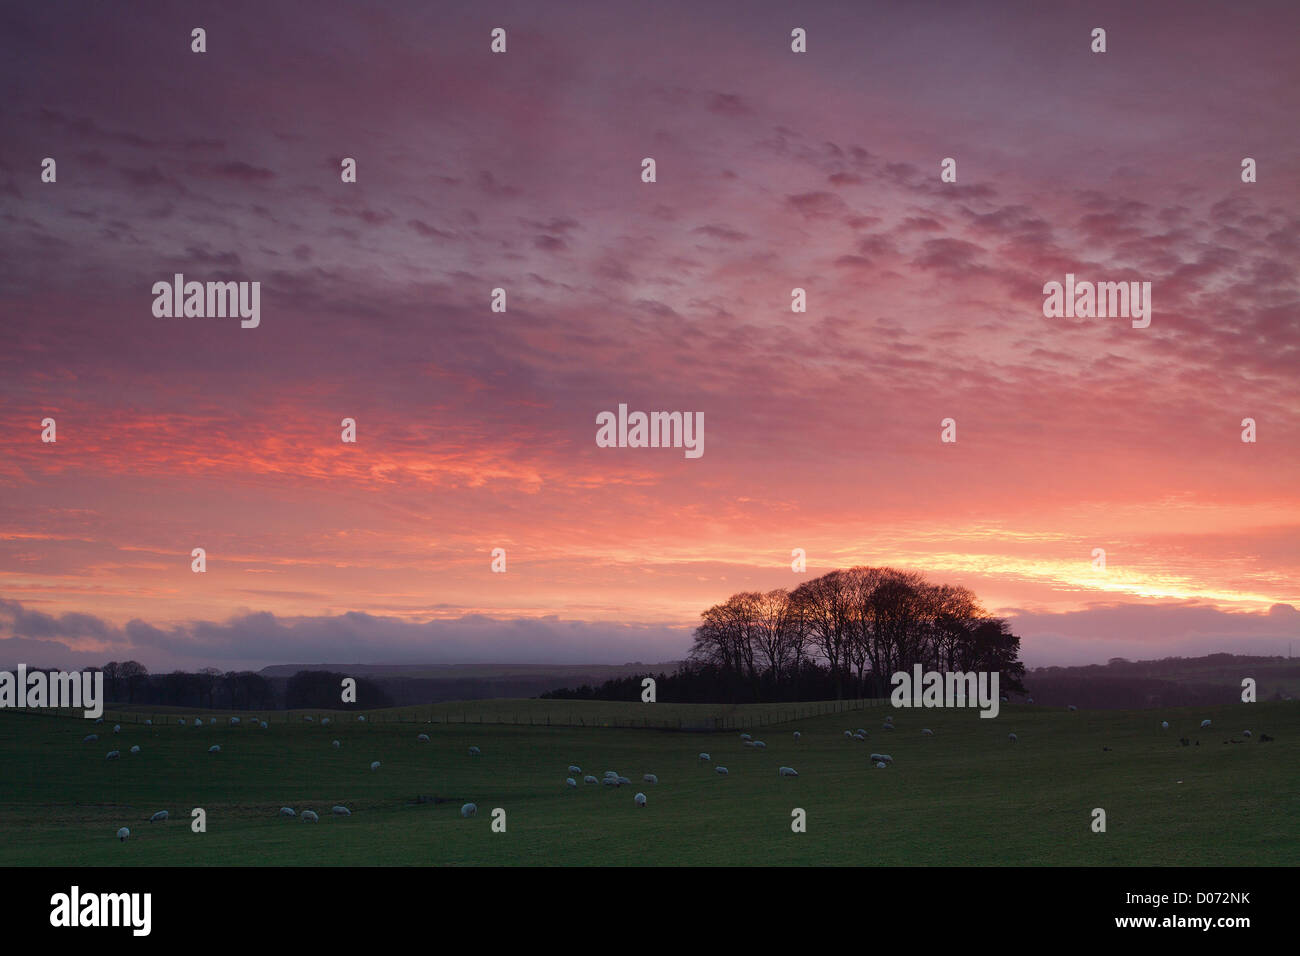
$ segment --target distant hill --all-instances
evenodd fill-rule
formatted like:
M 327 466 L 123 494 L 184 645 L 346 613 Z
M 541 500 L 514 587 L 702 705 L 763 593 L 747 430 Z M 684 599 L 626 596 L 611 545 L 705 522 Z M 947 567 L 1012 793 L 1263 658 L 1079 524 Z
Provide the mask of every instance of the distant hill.
M 1137 662 L 1115 657 L 1105 665 L 1036 668 L 1025 673 L 1026 696 L 1033 698 L 1036 705 L 1063 706 L 1071 704 L 1088 709 L 1119 709 L 1224 704 L 1240 701 L 1243 677 L 1255 679 L 1257 700 L 1280 700 L 1300 698 L 1300 659 L 1277 657 L 1255 657 L 1221 653 L 1195 658 L 1169 658 Z

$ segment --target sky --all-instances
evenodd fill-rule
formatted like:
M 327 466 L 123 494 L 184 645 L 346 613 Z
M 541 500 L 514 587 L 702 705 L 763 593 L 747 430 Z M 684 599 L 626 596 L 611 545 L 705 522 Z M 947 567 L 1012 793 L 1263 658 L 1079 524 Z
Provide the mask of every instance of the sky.
M 1295 3 L 470 3 L 5 3 L 0 20 L 0 664 L 79 666 L 135 657 L 153 669 L 305 662 L 658 662 L 684 657 L 700 612 L 737 591 L 786 587 L 838 566 L 887 564 L 967 587 L 1012 624 L 1030 666 L 1214 652 L 1285 654 L 1300 634 L 1300 282 L 1300 66 Z M 1045 318 L 1043 285 L 1070 274 L 1091 281 L 1151 282 L 1152 320 Z M 178 273 L 193 281 L 260 281 L 261 320 L 154 316 L 152 286 Z M 627 408 L 703 414 L 705 450 L 597 447 L 597 414 Z M 792 288 L 807 290 L 807 312 L 791 311 Z M 356 420 L 357 442 L 341 442 L 341 419 Z M 356 159 L 357 182 L 340 181 L 343 158 Z M 793 28 L 806 30 L 807 53 L 791 52 Z M 1256 160 L 1257 182 L 1242 183 L 1242 158 Z M 1093 28 L 1106 29 L 1106 53 L 1091 52 Z M 41 182 L 43 158 L 57 160 L 56 182 Z M 490 51 L 494 27 L 506 30 L 506 53 Z M 941 182 L 942 159 L 955 159 L 957 182 Z M 193 28 L 206 30 L 206 53 L 191 52 Z M 491 311 L 492 289 L 506 289 L 506 312 Z M 940 441 L 943 419 L 956 420 L 956 442 Z M 506 573 L 491 571 L 493 548 L 505 549 Z

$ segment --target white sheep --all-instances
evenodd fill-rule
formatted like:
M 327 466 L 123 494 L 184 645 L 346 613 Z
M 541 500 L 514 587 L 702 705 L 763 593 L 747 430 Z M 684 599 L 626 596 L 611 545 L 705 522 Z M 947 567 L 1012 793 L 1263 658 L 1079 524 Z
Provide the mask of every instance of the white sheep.
M 279 815 L 283 816 L 292 817 L 296 816 L 294 809 L 286 806 L 287 807 L 281 807 L 279 811 Z
M 481 756 L 481 751 L 478 746 L 469 746 L 468 752 L 470 756 Z
M 213 717 L 209 719 L 209 725 L 211 726 L 215 726 L 217 722 L 216 718 L 214 717 Z
M 798 731 L 794 731 L 796 732 L 793 732 L 793 737 L 796 741 L 800 739 L 802 734 Z
M 1067 710 L 1071 712 L 1077 711 L 1077 707 L 1074 705 L 1068 705 Z
M 422 742 L 429 742 L 430 738 L 428 734 L 422 733 L 417 735 L 417 741 Z
M 637 807 L 642 808 L 646 806 L 646 797 L 644 793 L 637 792 L 634 797 L 634 802 Z
M 754 742 L 754 747 L 757 749 L 765 749 L 766 745 L 764 741 L 759 740 Z
M 624 776 L 619 775 L 616 779 L 616 781 L 619 786 L 626 785 L 630 784 L 630 779 Z
M 851 739 L 855 736 L 851 730 L 844 731 L 844 736 Z
M 360 722 L 364 722 L 367 720 L 366 719 L 365 715 L 358 715 L 357 719 L 359 723 Z
M 1245 731 L 1242 731 L 1244 737 L 1251 738 L 1252 734 L 1250 730 L 1243 730 Z
M 260 724 L 260 729 L 267 729 L 269 724 L 265 721 L 261 721 Z
M 120 841 L 124 842 L 130 835 L 130 829 L 124 826 L 118 829 L 117 834 L 116 834 Z
M 1030 697 L 1026 699 L 1028 704 L 1033 704 L 1034 702 L 1034 698 Z
M 566 786 L 573 788 L 577 788 L 577 781 L 572 777 L 567 777 L 565 781 Z
M 340 805 L 336 805 L 332 807 L 332 813 L 342 816 L 351 816 L 351 811 L 346 806 Z
M 699 762 L 709 762 L 711 759 L 710 754 L 706 752 L 701 752 L 698 756 Z
M 1009 741 L 1013 743 L 1018 741 L 1018 736 L 1014 733 L 1009 733 L 1008 736 Z
M 723 766 L 718 766 L 714 768 L 716 772 L 721 775 L 728 775 L 728 769 Z
M 147 726 L 152 726 L 152 720 L 150 719 L 146 719 L 144 723 L 146 727 Z
M 106 760 L 114 760 L 120 758 L 120 753 L 117 749 L 109 752 L 106 756 Z
M 310 715 L 306 715 L 302 718 L 307 722 L 314 722 L 314 718 Z
M 885 762 L 882 761 L 875 764 L 876 768 L 881 769 L 886 769 L 887 765 Z
M 220 745 L 214 744 L 208 750 L 209 753 L 220 753 L 221 749 Z
M 466 803 L 461 808 L 460 813 L 463 818 L 468 818 L 476 815 L 477 811 L 477 806 L 473 803 Z
M 864 737 L 868 735 L 866 730 L 860 727 L 855 733 Z
M 379 761 L 373 761 L 370 765 L 370 771 L 377 771 L 381 765 Z
M 137 754 L 141 752 L 141 747 L 138 745 L 133 745 L 129 751 L 132 754 Z
M 659 781 L 658 780 L 657 775 L 650 773 L 643 775 L 643 781 L 649 783 L 653 785 L 657 785 Z
M 793 768 L 786 766 L 778 767 L 778 775 L 784 777 L 797 777 L 798 773 Z
M 1167 720 L 1161 722 L 1161 729 L 1168 730 L 1170 725 Z
M 120 724 L 115 724 L 113 728 L 113 733 L 115 734 L 120 733 L 121 729 Z
M 102 718 L 104 717 L 100 717 L 95 719 L 94 723 L 97 724 L 102 724 L 104 719 Z
M 199 727 L 203 726 L 203 722 L 201 718 L 196 718 L 194 722 L 194 726 Z
M 583 780 L 585 784 L 595 784 L 599 783 L 598 779 L 593 775 L 588 775 L 584 776 Z
M 610 786 L 619 786 L 619 781 L 617 777 L 606 776 L 601 781 L 603 785 Z
M 921 732 L 922 736 L 933 736 L 933 730 L 928 728 L 923 728 Z
M 568 768 L 568 772 L 575 775 L 579 775 L 583 772 L 580 767 L 576 765 L 570 765 Z
M 752 748 L 755 746 L 755 742 L 752 740 L 745 740 L 742 744 L 746 747 Z
M 301 820 L 304 822 L 318 822 L 319 818 L 316 812 L 309 810 L 304 810 L 301 815 Z
M 238 726 L 240 723 L 240 717 L 230 717 L 229 722 L 230 726 Z
M 742 733 L 739 738 L 743 741 L 747 741 L 752 740 L 751 734 L 746 733 Z
M 869 760 L 877 762 L 882 762 L 889 763 L 893 761 L 892 755 L 873 753 L 869 755 Z
M 616 771 L 610 770 L 606 770 L 603 775 L 606 778 L 616 778 L 620 775 Z
M 83 743 L 97 742 L 99 738 L 97 734 L 91 734 L 83 737 Z
M 337 749 L 341 747 L 341 744 L 339 740 L 336 739 L 332 741 L 332 746 Z
M 852 739 L 859 741 L 865 741 L 866 737 L 860 734 L 854 734 Z
M 1210 727 L 1211 723 L 1211 719 L 1204 719 L 1200 725 L 1202 729 Z
M 169 812 L 166 810 L 161 810 L 152 815 L 149 822 L 165 822 L 169 816 Z

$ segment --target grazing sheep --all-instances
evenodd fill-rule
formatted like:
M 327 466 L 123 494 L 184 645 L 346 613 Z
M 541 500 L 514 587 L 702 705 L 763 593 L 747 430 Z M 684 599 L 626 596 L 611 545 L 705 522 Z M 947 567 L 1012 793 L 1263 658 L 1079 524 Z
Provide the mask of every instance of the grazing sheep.
M 203 722 L 201 718 L 196 718 L 194 722 L 194 726 L 199 727 L 203 727 Z
M 786 766 L 778 767 L 778 775 L 784 777 L 797 777 L 798 773 L 793 768 Z
M 568 787 L 576 788 L 577 784 L 576 780 L 572 777 L 567 777 L 565 782 Z
M 1000 699 L 1000 703 L 1006 703 L 1008 702 L 1008 698 L 1004 696 L 1000 696 L 999 701 Z
M 332 741 L 332 746 L 335 748 L 340 748 L 341 745 L 339 740 L 336 739 Z
M 854 734 L 852 739 L 859 741 L 866 741 L 866 736 L 859 734 Z
M 430 738 L 428 734 L 422 733 L 417 735 L 417 741 L 422 742 L 429 742 Z
M 104 717 L 98 717 L 100 718 L 96 718 L 94 722 L 97 724 L 102 724 L 104 719 L 102 718 Z
M 616 781 L 619 786 L 626 785 L 630 784 L 630 779 L 624 776 L 617 776 Z
M 928 728 L 923 728 L 921 732 L 922 736 L 933 736 L 933 731 Z
M 634 802 L 637 807 L 642 808 L 646 806 L 646 797 L 644 793 L 637 792 L 634 797 Z
M 351 811 L 346 806 L 340 805 L 336 805 L 332 807 L 332 813 L 342 816 L 351 816 Z
M 115 724 L 113 728 L 113 733 L 120 733 L 121 729 L 120 724 Z
M 747 741 L 752 740 L 751 734 L 746 733 L 742 733 L 739 738 L 743 741 Z
M 219 753 L 221 749 L 220 745 L 213 744 L 208 750 L 209 753 Z
M 279 811 L 279 815 L 283 816 L 292 817 L 296 816 L 294 809 L 286 806 L 287 807 L 281 807 Z
M 360 722 L 364 722 L 367 720 L 366 719 L 365 715 L 358 715 L 357 720 Z
M 217 721 L 215 717 L 211 718 L 210 717 L 209 724 L 211 726 L 215 726 Z
M 568 768 L 568 772 L 579 776 L 582 772 L 580 767 L 576 765 L 570 765 Z
M 658 780 L 657 775 L 653 774 L 644 774 L 643 777 L 643 781 L 657 786 Z
M 1242 732 L 1244 737 L 1249 738 L 1253 735 L 1252 734 L 1250 730 L 1245 730 Z
M 583 778 L 585 784 L 595 784 L 600 783 L 594 775 L 587 775 Z
M 798 731 L 794 731 L 796 732 L 793 732 L 793 737 L 796 741 L 800 739 L 802 734 Z
M 229 724 L 232 726 L 236 726 L 240 724 L 240 717 L 231 717 L 229 720 Z
M 608 770 L 602 775 L 606 778 L 616 778 L 620 775 L 616 771 Z
M 1027 703 L 1029 704 L 1033 704 L 1035 700 L 1031 697 L 1027 699 Z
M 607 776 L 600 781 L 607 786 L 619 786 L 619 778 Z
M 701 752 L 698 756 L 699 761 L 704 762 L 708 762 L 712 759 L 709 754 L 705 752 Z
M 1077 711 L 1077 707 L 1074 705 L 1068 705 L 1067 710 L 1071 712 Z
M 116 750 L 109 752 L 106 756 L 106 760 L 112 760 L 120 758 L 120 752 Z
M 470 746 L 468 751 L 470 756 L 481 756 L 481 751 L 478 746 Z
M 130 835 L 130 829 L 124 826 L 117 831 L 117 836 L 123 843 Z
M 881 769 L 885 769 L 888 765 L 882 761 L 875 764 L 876 768 Z
M 303 719 L 307 722 L 314 722 L 314 718 L 310 715 L 305 715 Z
M 265 721 L 261 721 L 260 724 L 260 729 L 267 729 L 269 724 Z
M 99 738 L 97 734 L 90 734 L 83 738 L 83 743 L 97 742 Z
M 714 768 L 716 772 L 721 775 L 728 775 L 728 769 L 723 766 L 718 766 Z
M 755 749 L 766 749 L 766 743 L 760 740 L 761 741 L 753 741 Z
M 304 810 L 301 815 L 301 820 L 304 822 L 318 822 L 319 819 L 318 814 L 311 810 Z
M 879 762 L 892 763 L 893 759 L 891 755 L 874 753 L 869 756 L 869 760 Z
M 370 770 L 375 771 L 379 769 L 381 765 L 379 761 L 373 761 L 370 765 Z
M 161 810 L 151 816 L 149 822 L 165 822 L 169 816 L 169 812 L 166 810 Z
M 152 720 L 150 719 L 146 719 L 144 723 L 146 727 L 147 726 L 152 726 Z
M 477 811 L 477 806 L 473 803 L 466 803 L 461 808 L 460 813 L 463 818 L 467 818 L 476 815 Z
M 136 754 L 140 753 L 141 749 L 139 745 L 133 745 L 129 751 L 132 754 Z
M 891 731 L 896 730 L 892 722 L 888 722 L 883 725 L 883 730 Z
M 844 736 L 851 739 L 855 736 L 852 731 L 847 730 L 844 732 Z
M 1008 737 L 1009 741 L 1013 743 L 1018 741 L 1018 736 L 1014 733 L 1009 733 Z
M 868 735 L 868 732 L 864 728 L 860 728 L 855 731 L 855 735 L 861 735 L 864 737 Z
M 745 740 L 742 744 L 746 747 L 752 748 L 755 746 L 755 742 L 751 740 Z
M 1211 719 L 1206 719 L 1201 722 L 1201 728 L 1204 729 L 1210 727 L 1211 723 Z
M 1169 724 L 1167 720 L 1161 722 L 1161 728 L 1165 730 L 1169 729 Z

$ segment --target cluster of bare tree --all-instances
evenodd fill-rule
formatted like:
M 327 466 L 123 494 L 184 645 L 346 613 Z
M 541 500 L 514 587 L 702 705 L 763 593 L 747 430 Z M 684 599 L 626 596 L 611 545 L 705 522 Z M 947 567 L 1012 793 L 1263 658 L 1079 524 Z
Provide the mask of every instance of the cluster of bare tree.
M 1020 691 L 1024 668 L 1018 659 L 1019 640 L 1001 619 L 989 617 L 969 588 L 928 583 L 920 574 L 886 568 L 856 567 L 833 571 L 806 582 L 792 591 L 742 592 L 704 611 L 694 638 L 691 661 L 756 685 L 761 681 L 779 686 L 811 664 L 826 668 L 838 697 L 848 690 L 859 696 L 887 694 L 890 675 L 919 663 L 931 671 L 998 671 L 1003 689 Z

